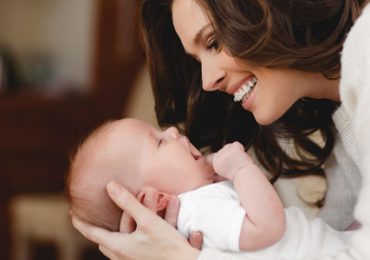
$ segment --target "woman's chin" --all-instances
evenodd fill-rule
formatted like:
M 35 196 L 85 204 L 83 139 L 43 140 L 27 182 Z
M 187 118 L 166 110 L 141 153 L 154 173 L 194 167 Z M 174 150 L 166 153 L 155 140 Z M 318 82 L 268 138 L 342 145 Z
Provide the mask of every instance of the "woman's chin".
M 268 113 L 257 113 L 260 111 L 252 111 L 252 113 L 257 123 L 262 126 L 266 126 L 270 125 L 276 121 L 281 117 L 281 115 Z
M 256 115 L 253 113 L 255 119 L 258 124 L 262 126 L 266 126 L 269 125 L 275 121 L 269 117 L 258 115 L 258 114 Z

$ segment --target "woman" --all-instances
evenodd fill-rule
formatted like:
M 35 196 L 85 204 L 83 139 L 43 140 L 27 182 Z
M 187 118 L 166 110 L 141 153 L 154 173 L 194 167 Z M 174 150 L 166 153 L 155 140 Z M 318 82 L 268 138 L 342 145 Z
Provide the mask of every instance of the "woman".
M 340 54 L 345 40 L 365 1 L 354 0 L 290 1 L 273 1 L 143 0 L 141 12 L 144 43 L 147 51 L 156 103 L 157 118 L 162 125 L 184 123 L 186 133 L 198 147 L 208 146 L 215 151 L 228 141 L 239 140 L 247 147 L 252 146 L 260 163 L 276 177 L 280 174 L 289 176 L 311 173 L 322 173 L 324 164 L 329 187 L 320 215 L 328 224 L 339 230 L 349 229 L 358 219 L 363 226 L 354 234 L 353 250 L 342 252 L 345 256 L 363 259 L 370 256 L 366 244 L 369 238 L 370 216 L 363 204 L 369 195 L 367 183 L 370 173 L 366 162 L 370 156 L 370 142 L 365 130 L 370 124 L 370 117 L 366 110 L 366 104 L 370 103 L 369 80 L 366 75 L 370 73 L 370 41 L 366 29 L 370 20 L 369 8 L 365 9 L 346 41 L 342 59 L 343 69 L 340 63 Z M 114 259 L 132 258 L 137 259 L 209 259 L 235 257 L 212 250 L 199 251 L 191 246 L 168 224 L 141 206 L 136 204 L 123 188 L 118 186 L 118 197 L 111 196 L 129 215 L 125 214 L 122 221 L 122 231 L 132 232 L 132 217 L 137 223 L 136 231 L 129 234 L 111 234 L 74 219 L 75 226 L 90 239 L 100 244 L 102 252 Z M 322 138 L 323 145 L 312 140 L 312 133 L 319 133 Z M 195 234 L 191 239 L 191 245 L 199 244 L 199 237 Z M 176 215 L 168 212 L 169 223 L 175 223 Z M 293 150 L 281 145 L 292 139 Z M 152 197 L 143 203 L 150 208 Z M 176 206 L 167 210 L 176 212 Z M 353 214 L 357 199 L 355 218 Z M 363 183 L 360 197 L 361 179 Z

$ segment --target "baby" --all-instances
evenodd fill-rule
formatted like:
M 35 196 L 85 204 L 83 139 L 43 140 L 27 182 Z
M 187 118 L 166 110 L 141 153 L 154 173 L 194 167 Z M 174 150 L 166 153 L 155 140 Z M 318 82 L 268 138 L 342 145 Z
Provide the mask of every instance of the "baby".
M 92 224 L 112 230 L 118 231 L 122 211 L 109 199 L 105 189 L 107 183 L 113 180 L 123 185 L 141 201 L 146 193 L 155 191 L 159 193 L 157 204 L 157 211 L 165 210 L 170 195 L 178 195 L 181 203 L 177 227 L 186 237 L 193 231 L 200 231 L 203 235 L 203 247 L 210 247 L 228 251 L 241 251 L 240 253 L 259 259 L 296 259 L 321 254 L 329 255 L 347 247 L 344 236 L 329 228 L 320 218 L 308 221 L 300 210 L 296 208 L 285 209 L 273 187 L 260 169 L 253 162 L 244 150 L 243 146 L 237 142 L 227 145 L 214 155 L 212 166 L 208 163 L 199 151 L 174 127 L 161 131 L 141 121 L 133 119 L 124 119 L 104 124 L 90 135 L 79 148 L 72 161 L 67 181 L 67 192 L 72 210 L 76 216 Z M 214 184 L 215 172 L 228 180 Z

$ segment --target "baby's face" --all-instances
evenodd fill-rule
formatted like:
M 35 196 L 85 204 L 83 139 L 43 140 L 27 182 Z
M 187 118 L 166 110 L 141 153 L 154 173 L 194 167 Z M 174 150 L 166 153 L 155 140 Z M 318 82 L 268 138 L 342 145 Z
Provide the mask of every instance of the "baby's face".
M 117 122 L 115 131 L 117 143 L 115 145 L 119 155 L 120 146 L 132 147 L 129 156 L 125 158 L 129 160 L 131 159 L 139 162 L 138 171 L 135 175 L 140 177 L 143 187 L 141 188 L 150 187 L 155 188 L 160 191 L 176 195 L 184 192 L 189 191 L 213 182 L 214 173 L 212 168 L 198 150 L 189 142 L 188 138 L 180 134 L 176 128 L 171 127 L 164 131 L 161 131 L 146 123 L 135 119 L 125 119 Z
M 192 190 L 204 185 L 212 183 L 214 175 L 213 170 L 208 164 L 197 149 L 191 145 L 186 137 L 179 135 L 177 128 L 170 128 L 165 131 L 161 131 L 141 121 L 132 119 L 123 119 L 110 124 L 82 146 L 82 150 L 78 152 L 74 162 L 74 174 L 70 186 L 71 195 L 74 199 L 73 208 L 74 213 L 82 219 L 96 225 L 116 231 L 118 230 L 121 211 L 109 198 L 106 193 L 106 186 L 108 182 L 113 180 L 120 183 L 135 194 L 146 188 L 153 188 L 159 191 L 175 195 Z

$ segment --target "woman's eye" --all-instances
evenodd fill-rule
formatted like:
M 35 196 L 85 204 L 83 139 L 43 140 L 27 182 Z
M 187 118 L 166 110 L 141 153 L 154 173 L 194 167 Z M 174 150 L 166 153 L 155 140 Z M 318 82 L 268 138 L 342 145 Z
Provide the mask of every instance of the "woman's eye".
M 211 38 L 207 43 L 207 49 L 213 49 L 218 50 L 219 48 L 219 44 L 216 38 Z

